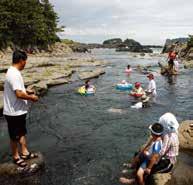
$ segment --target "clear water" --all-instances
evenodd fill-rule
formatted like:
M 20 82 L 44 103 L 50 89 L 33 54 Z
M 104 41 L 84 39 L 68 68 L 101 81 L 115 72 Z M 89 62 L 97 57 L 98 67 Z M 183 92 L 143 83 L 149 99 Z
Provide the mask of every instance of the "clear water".
M 80 96 L 75 93 L 75 89 L 80 86 L 83 82 L 77 81 L 71 84 L 59 86 L 52 88 L 48 91 L 47 95 L 42 98 L 39 103 L 33 105 L 28 118 L 28 123 L 29 131 L 28 138 L 30 147 L 34 150 L 40 151 L 45 155 L 46 161 L 46 170 L 41 181 L 41 185 L 111 185 L 117 183 L 117 181 L 122 163 L 128 160 L 133 154 L 145 141 L 149 134 L 147 129 L 148 125 L 156 121 L 164 113 L 169 111 L 175 114 L 179 121 L 189 119 L 193 119 L 193 86 L 192 84 L 193 74 L 191 70 L 187 70 L 177 77 L 175 84 L 169 84 L 167 79 L 157 74 L 155 79 L 157 84 L 158 98 L 157 103 L 148 108 L 138 110 L 129 108 L 132 105 L 133 99 L 129 97 L 127 92 L 122 92 L 115 90 L 114 85 L 124 79 L 133 83 L 137 81 L 142 82 L 143 86 L 147 86 L 148 81 L 145 75 L 134 71 L 130 77 L 125 76 L 124 71 L 125 67 L 129 64 L 134 67 L 138 65 L 156 65 L 160 58 L 145 59 L 133 58 L 127 53 L 117 53 L 112 50 L 99 50 L 92 51 L 93 57 L 109 61 L 109 65 L 106 68 L 106 74 L 91 82 L 97 87 L 97 92 L 95 96 L 85 97 Z M 1 143 L 3 143 L 0 149 L 3 156 L 9 149 L 5 126 L 1 131 Z M 1 126 L 4 125 L 1 118 Z

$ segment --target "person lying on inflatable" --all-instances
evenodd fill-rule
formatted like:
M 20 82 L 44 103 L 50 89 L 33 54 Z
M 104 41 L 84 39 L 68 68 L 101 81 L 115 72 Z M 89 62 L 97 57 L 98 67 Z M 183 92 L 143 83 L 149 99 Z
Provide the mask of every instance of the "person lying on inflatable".
M 121 83 L 121 85 L 123 85 L 127 86 L 128 84 L 129 83 L 125 80 L 122 80 Z
M 130 92 L 130 95 L 134 97 L 138 98 L 146 94 L 145 93 L 145 92 L 141 86 L 141 83 L 140 82 L 136 82 L 135 85 L 134 89 Z
M 121 90 L 131 90 L 133 87 L 133 85 L 129 83 L 125 80 L 122 80 L 121 83 L 120 83 L 116 85 L 116 89 Z

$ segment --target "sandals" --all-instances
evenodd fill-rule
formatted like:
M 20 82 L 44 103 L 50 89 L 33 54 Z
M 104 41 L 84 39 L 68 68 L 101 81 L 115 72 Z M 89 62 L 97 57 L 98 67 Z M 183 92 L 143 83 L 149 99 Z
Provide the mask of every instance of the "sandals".
M 29 152 L 29 154 L 25 155 L 22 154 L 21 157 L 23 160 L 33 159 L 38 157 L 38 154 Z
M 131 169 L 135 168 L 134 167 L 132 164 L 133 163 L 123 163 L 123 167 Z
M 27 165 L 27 164 L 23 159 L 19 158 L 17 159 L 13 159 L 13 163 L 19 166 L 20 167 L 26 167 Z

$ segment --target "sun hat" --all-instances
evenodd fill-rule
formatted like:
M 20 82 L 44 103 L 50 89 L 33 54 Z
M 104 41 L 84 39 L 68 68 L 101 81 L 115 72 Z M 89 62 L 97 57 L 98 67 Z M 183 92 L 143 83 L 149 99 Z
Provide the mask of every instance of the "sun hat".
M 153 134 L 157 136 L 161 136 L 163 134 L 164 128 L 160 123 L 155 123 L 151 125 L 150 124 L 149 128 L 152 134 Z
M 141 85 L 141 83 L 140 82 L 136 82 L 135 85 L 135 87 L 140 87 Z
M 178 132 L 179 124 L 176 118 L 172 113 L 168 112 L 164 114 L 159 118 L 159 122 L 162 126 L 163 125 L 165 132 Z

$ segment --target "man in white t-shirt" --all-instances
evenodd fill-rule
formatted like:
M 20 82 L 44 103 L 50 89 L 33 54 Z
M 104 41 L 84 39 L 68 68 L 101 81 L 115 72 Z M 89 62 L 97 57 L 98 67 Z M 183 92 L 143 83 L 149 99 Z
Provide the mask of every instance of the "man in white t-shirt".
M 38 97 L 32 92 L 26 91 L 21 73 L 19 71 L 23 70 L 26 64 L 27 59 L 27 55 L 25 52 L 17 50 L 13 53 L 12 64 L 12 65 L 8 70 L 6 74 L 6 77 L 4 85 L 4 108 L 3 113 L 6 119 L 8 124 L 8 128 L 10 139 L 10 143 L 12 151 L 13 158 L 13 162 L 19 166 L 21 167 L 25 167 L 27 165 L 24 160 L 36 157 L 38 156 L 28 151 L 27 147 L 26 138 L 25 136 L 27 132 L 26 127 L 26 115 L 28 111 L 28 102 L 29 100 L 33 102 L 34 102 L 38 101 Z M 21 148 L 21 157 L 19 154 L 19 144 Z
M 147 74 L 147 76 L 149 80 L 148 88 L 146 90 L 147 95 L 152 95 L 150 96 L 156 97 L 157 96 L 156 85 L 155 81 L 154 80 L 154 75 L 150 73 L 148 76 Z

